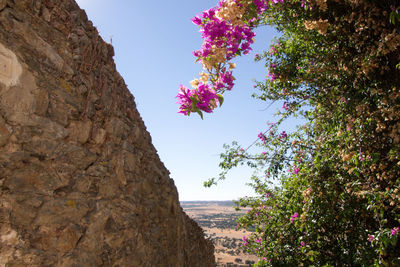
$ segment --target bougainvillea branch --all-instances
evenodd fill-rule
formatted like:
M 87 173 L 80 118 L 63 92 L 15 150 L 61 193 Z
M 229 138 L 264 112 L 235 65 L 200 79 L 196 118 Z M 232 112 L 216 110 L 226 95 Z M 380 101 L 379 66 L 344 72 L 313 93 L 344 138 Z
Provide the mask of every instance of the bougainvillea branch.
M 237 56 L 246 55 L 251 51 L 251 45 L 254 41 L 255 34 L 254 29 L 260 21 L 259 16 L 270 6 L 279 2 L 283 2 L 283 0 L 270 0 L 266 1 L 262 0 L 251 1 L 245 0 L 228 0 L 219 2 L 217 6 L 205 11 L 201 14 L 194 17 L 192 21 L 195 25 L 199 26 L 201 35 L 204 40 L 201 48 L 193 53 L 196 59 L 202 66 L 204 70 L 200 75 L 201 79 L 196 79 L 191 82 L 192 89 L 182 85 L 177 96 L 180 107 L 179 113 L 189 116 L 191 112 L 198 112 L 202 117 L 202 112 L 211 113 L 218 103 L 221 105 L 223 101 L 223 93 L 232 89 L 234 85 L 234 77 L 231 71 L 237 66 L 229 61 Z M 203 96 L 207 93 L 207 97 Z
M 224 147 L 226 151 L 221 154 L 221 173 L 218 179 L 224 179 L 230 169 L 244 164 L 256 170 L 250 180 L 257 196 L 241 198 L 237 205 L 249 210 L 239 221 L 238 228 L 250 228 L 255 231 L 244 239 L 243 249 L 260 257 L 257 266 L 400 266 L 400 112 L 400 61 L 399 0 L 344 1 L 330 0 L 266 0 L 240 1 L 221 1 L 223 2 L 192 19 L 200 28 L 204 41 L 202 48 L 194 53 L 204 69 L 199 78 L 191 82 L 193 90 L 182 85 L 178 96 L 181 113 L 188 115 L 192 112 L 210 112 L 222 102 L 222 94 L 233 87 L 233 81 L 231 60 L 250 51 L 256 25 L 266 24 L 274 27 L 282 33 L 265 52 L 254 57 L 256 61 L 265 60 L 267 79 L 257 83 L 257 98 L 263 101 L 282 101 L 278 123 L 264 125 L 255 142 L 247 150 L 235 142 Z M 282 129 L 285 120 L 292 117 L 301 118 L 301 125 L 295 129 Z M 207 185 L 213 184 L 217 180 L 210 180 Z

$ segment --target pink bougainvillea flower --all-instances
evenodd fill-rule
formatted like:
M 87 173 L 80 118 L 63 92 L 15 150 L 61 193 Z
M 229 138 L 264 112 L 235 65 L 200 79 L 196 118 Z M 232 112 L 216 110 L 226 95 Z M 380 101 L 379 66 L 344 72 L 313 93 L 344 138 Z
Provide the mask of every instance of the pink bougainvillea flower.
M 181 113 L 185 115 L 188 115 L 192 106 L 192 93 L 190 89 L 185 86 L 181 85 L 180 84 L 180 89 L 178 95 L 175 97 L 178 98 L 178 102 L 180 106 L 179 112 L 177 113 Z
M 268 139 L 267 138 L 264 133 L 260 132 L 258 135 L 258 138 L 263 142 L 264 142 Z
M 284 130 L 280 135 L 279 138 L 281 140 L 285 140 L 287 138 L 287 134 Z
M 298 174 L 300 170 L 297 166 L 298 165 L 294 165 L 293 172 L 294 174 Z
M 269 73 L 267 76 L 266 81 L 269 77 L 271 81 L 275 81 L 277 79 L 277 75 L 274 73 Z
M 216 103 L 218 102 L 218 97 L 214 90 L 210 88 L 210 86 L 206 84 L 200 83 L 199 83 L 198 87 L 195 91 L 197 96 L 198 96 L 198 102 L 196 105 L 196 107 L 205 112 L 210 113 L 211 113 L 214 108 L 216 107 Z
M 242 239 L 244 243 L 243 246 L 247 246 L 247 241 L 246 236 L 243 236 Z
M 191 20 L 194 24 L 199 26 L 200 25 L 202 24 L 202 18 L 201 20 L 200 16 L 196 15 L 198 16 L 193 17 Z
M 288 106 L 287 102 L 284 102 L 282 106 L 282 107 L 286 112 L 288 110 Z
M 392 236 L 397 235 L 399 231 L 399 227 L 393 227 L 395 228 L 391 229 L 391 234 Z
M 246 55 L 252 50 L 251 46 L 254 42 L 254 38 L 256 34 L 254 30 L 261 18 L 261 14 L 271 5 L 279 3 L 283 3 L 283 0 L 253 0 L 253 6 L 238 0 L 233 0 L 229 1 L 221 0 L 215 7 L 211 8 L 192 18 L 191 21 L 200 28 L 201 36 L 204 40 L 200 49 L 193 52 L 197 60 L 210 75 L 210 79 L 211 83 L 210 88 L 197 88 L 191 91 L 187 88 L 181 89 L 177 97 L 181 106 L 179 112 L 187 116 L 192 112 L 197 111 L 212 112 L 218 99 L 215 95 L 217 92 L 222 93 L 226 90 L 231 90 L 234 85 L 234 78 L 231 71 L 226 71 L 226 67 L 230 60 L 239 55 Z M 241 19 L 231 19 L 233 16 L 225 16 L 226 8 L 230 12 L 237 12 L 236 6 L 246 9 L 251 6 L 256 8 L 256 12 L 252 12 L 250 17 L 240 14 L 236 17 Z M 272 82 L 277 78 L 277 74 L 273 73 L 268 76 Z M 241 10 L 245 14 L 250 10 Z M 255 58 L 260 58 L 257 54 Z M 276 66 L 271 66 L 272 70 Z
M 210 88 L 208 84 L 199 83 L 197 89 L 191 90 L 185 86 L 181 85 L 180 90 L 176 98 L 178 98 L 178 102 L 180 106 L 178 113 L 181 113 L 185 115 L 189 115 L 193 108 L 194 102 L 197 109 L 209 113 L 211 113 L 217 105 L 218 101 L 218 97 L 214 90 Z
M 293 223 L 296 219 L 297 217 L 298 219 L 299 215 L 296 211 L 291 217 L 290 222 Z
M 233 88 L 234 84 L 234 82 L 232 82 L 236 79 L 233 76 L 231 71 L 227 71 L 229 72 L 221 72 L 220 76 L 218 80 L 214 85 L 216 90 L 227 89 L 225 90 L 230 90 Z
M 269 51 L 269 54 L 272 55 L 279 53 L 278 52 L 276 48 L 277 47 L 272 46 Z

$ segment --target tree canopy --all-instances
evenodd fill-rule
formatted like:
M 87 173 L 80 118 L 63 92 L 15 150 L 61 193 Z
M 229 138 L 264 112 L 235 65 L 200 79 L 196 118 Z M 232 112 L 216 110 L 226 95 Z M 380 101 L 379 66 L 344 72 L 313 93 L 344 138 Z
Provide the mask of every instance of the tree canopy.
M 237 143 L 225 146 L 226 150 L 221 156 L 222 180 L 229 169 L 245 164 L 256 169 L 251 181 L 258 197 L 243 198 L 238 202 L 238 206 L 250 208 L 246 216 L 239 220 L 239 228 L 255 227 L 253 235 L 244 238 L 245 249 L 260 256 L 259 266 L 274 265 L 305 266 L 400 266 L 400 260 L 400 87 L 400 0 L 253 0 L 226 0 L 195 18 L 194 22 L 202 28 L 205 41 L 201 50 L 194 52 L 207 71 L 200 80 L 194 81 L 192 90 L 182 86 L 179 96 L 184 114 L 210 112 L 223 101 L 222 94 L 233 87 L 232 65 L 228 63 L 233 57 L 248 53 L 252 40 L 252 30 L 259 25 L 270 25 L 276 28 L 281 34 L 263 54 L 257 56 L 255 60 L 264 60 L 268 75 L 267 80 L 257 82 L 257 98 L 266 101 L 281 101 L 283 105 L 278 119 L 258 135 L 258 150 L 244 149 Z M 294 131 L 283 131 L 281 121 L 294 116 L 305 122 Z M 217 180 L 209 180 L 209 186 Z

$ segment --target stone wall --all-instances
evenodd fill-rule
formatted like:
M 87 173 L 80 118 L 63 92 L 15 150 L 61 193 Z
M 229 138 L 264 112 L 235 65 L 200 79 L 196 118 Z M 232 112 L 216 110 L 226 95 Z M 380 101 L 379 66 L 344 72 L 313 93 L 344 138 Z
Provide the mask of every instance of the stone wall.
M 181 210 L 175 186 L 151 142 L 151 138 L 135 106 L 134 99 L 114 66 L 112 46 L 104 42 L 85 14 L 73 0 L 0 0 L 0 266 L 214 266 L 213 246 L 210 241 L 205 239 L 202 230 Z

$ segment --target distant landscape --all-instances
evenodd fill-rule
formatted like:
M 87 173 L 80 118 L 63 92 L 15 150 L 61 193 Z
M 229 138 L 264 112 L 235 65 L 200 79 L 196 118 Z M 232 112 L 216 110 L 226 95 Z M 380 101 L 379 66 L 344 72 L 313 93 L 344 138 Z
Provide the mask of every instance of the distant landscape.
M 236 219 L 242 215 L 244 211 L 236 211 L 234 208 L 234 203 L 231 201 L 182 201 L 181 205 L 186 213 L 202 227 L 207 237 L 213 241 L 215 248 L 215 252 L 216 266 L 223 267 L 239 267 L 250 266 L 257 260 L 256 256 L 244 254 L 241 248 L 242 238 L 246 233 L 245 231 L 236 231 Z

